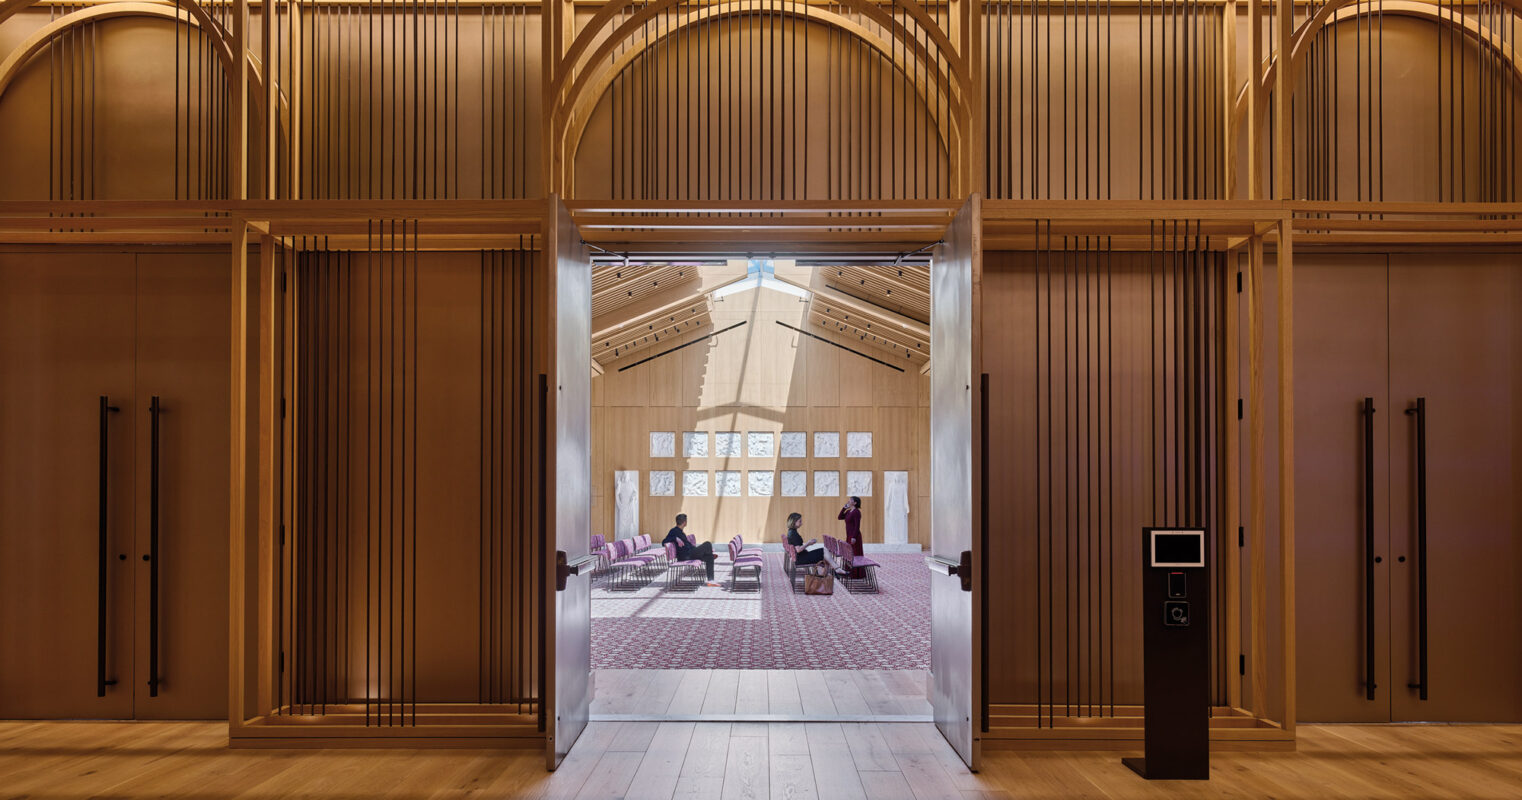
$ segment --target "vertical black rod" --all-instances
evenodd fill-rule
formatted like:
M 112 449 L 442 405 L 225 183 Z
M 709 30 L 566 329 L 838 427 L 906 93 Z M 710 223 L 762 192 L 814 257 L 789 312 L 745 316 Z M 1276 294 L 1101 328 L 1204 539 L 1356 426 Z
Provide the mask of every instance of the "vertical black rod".
M 1366 678 L 1365 683 L 1367 700 L 1374 700 L 1376 691 L 1375 675 L 1375 600 L 1374 577 L 1375 556 L 1374 503 L 1374 480 L 1373 473 L 1374 461 L 1373 444 L 1374 426 L 1373 422 L 1375 410 L 1372 397 L 1365 397 L 1363 405 L 1364 431 L 1364 490 L 1365 554 L 1365 574 Z
M 989 729 L 989 611 L 988 607 L 989 521 L 989 441 L 990 437 L 989 416 L 989 374 L 983 373 L 980 377 L 980 493 L 979 548 L 977 556 L 980 579 L 980 685 L 980 720 L 981 730 L 986 733 Z
M 1427 507 L 1425 398 L 1420 396 L 1416 401 L 1416 407 L 1405 412 L 1416 417 L 1417 517 L 1418 599 L 1418 682 L 1408 687 L 1418 689 L 1420 700 L 1428 700 L 1428 626 Z
M 106 664 L 108 601 L 107 565 L 108 561 L 108 424 L 109 414 L 120 409 L 109 405 L 108 396 L 99 396 L 99 425 L 98 558 L 97 697 L 105 697 L 106 687 L 117 683 L 106 678 Z
M 151 432 L 150 443 L 150 455 L 149 564 L 150 570 L 149 669 L 148 684 L 150 697 L 157 697 L 159 680 L 158 668 L 159 646 L 159 496 L 160 476 L 159 461 L 160 401 L 158 396 L 152 396 L 150 403 Z

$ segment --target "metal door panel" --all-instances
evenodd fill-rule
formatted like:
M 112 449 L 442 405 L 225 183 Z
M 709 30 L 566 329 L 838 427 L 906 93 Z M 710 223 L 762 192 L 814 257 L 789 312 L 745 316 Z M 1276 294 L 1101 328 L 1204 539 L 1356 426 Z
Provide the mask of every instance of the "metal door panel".
M 137 401 L 130 423 L 136 432 L 137 550 L 131 561 L 136 574 L 136 717 L 140 719 L 213 719 L 226 717 L 228 669 L 228 494 L 230 312 L 228 253 L 159 253 L 138 255 Z M 153 397 L 159 398 L 157 508 L 158 547 L 153 547 L 153 427 L 150 406 Z M 151 576 L 157 565 L 157 603 Z
M 977 442 L 974 374 L 977 366 L 974 337 L 977 308 L 974 294 L 981 261 L 980 198 L 974 194 L 957 215 L 933 253 L 931 268 L 931 549 L 932 682 L 931 701 L 937 726 L 970 768 L 976 769 L 980 758 L 981 728 L 980 620 L 977 601 L 982 589 L 973 565 L 981 563 L 974 535 L 981 520 L 976 510 L 978 473 L 974 470 Z
M 133 563 L 133 440 L 130 423 L 140 410 L 133 400 L 134 268 L 132 256 L 121 254 L 0 253 L 0 443 L 0 610 L 0 718 L 66 718 L 117 719 L 133 717 Z M 102 561 L 100 486 L 106 486 L 105 529 L 107 550 Z M 106 471 L 101 475 L 102 416 L 105 420 Z M 103 653 L 107 684 L 101 687 L 97 669 Z M 100 397 L 118 410 L 102 414 Z M 106 590 L 99 592 L 103 566 Z
M 1522 430 L 1522 276 L 1515 256 L 1421 254 L 1392 257 L 1390 273 L 1391 453 L 1391 691 L 1394 721 L 1515 722 L 1522 719 L 1522 605 L 1514 571 L 1522 559 Z M 1427 575 L 1427 700 L 1420 692 L 1422 555 L 1418 547 L 1417 419 L 1401 411 L 1415 406 L 1417 398 L 1425 398 L 1426 571 Z
M 1391 694 L 1388 646 L 1389 430 L 1401 413 L 1388 400 L 1387 268 L 1384 255 L 1299 256 L 1295 265 L 1295 375 L 1297 666 L 1297 718 L 1306 722 L 1376 722 L 1389 720 Z M 1373 605 L 1369 604 L 1365 463 L 1363 400 L 1373 397 L 1372 464 L 1374 555 Z M 1374 661 L 1367 658 L 1370 630 L 1366 622 L 1372 609 Z M 1374 699 L 1369 699 L 1366 681 L 1371 662 L 1375 677 Z
M 590 533 L 591 270 L 590 255 L 561 200 L 551 197 L 553 221 L 547 240 L 547 262 L 554 299 L 554 373 L 550 375 L 554 425 L 550 472 L 554 477 L 550 490 L 554 545 L 546 550 L 555 561 L 548 583 L 553 616 L 548 657 L 552 666 L 547 672 L 547 767 L 555 770 L 587 724 L 590 704 L 590 574 L 577 574 L 588 556 Z

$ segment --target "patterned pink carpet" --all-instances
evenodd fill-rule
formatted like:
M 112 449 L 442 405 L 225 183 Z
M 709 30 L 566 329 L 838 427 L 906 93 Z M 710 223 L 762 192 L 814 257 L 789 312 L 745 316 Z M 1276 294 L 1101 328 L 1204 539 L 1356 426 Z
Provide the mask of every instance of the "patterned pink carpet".
M 609 591 L 600 583 L 592 589 L 592 665 L 594 669 L 664 669 L 921 670 L 930 668 L 929 573 L 919 554 L 870 554 L 879 564 L 879 594 L 851 594 L 838 582 L 832 596 L 812 596 L 791 592 L 781 569 L 781 553 L 767 553 L 760 593 L 730 593 L 724 588 L 701 587 L 694 592 L 666 592 L 663 585 L 653 585 L 632 593 Z M 715 580 L 728 587 L 728 564 L 720 561 Z

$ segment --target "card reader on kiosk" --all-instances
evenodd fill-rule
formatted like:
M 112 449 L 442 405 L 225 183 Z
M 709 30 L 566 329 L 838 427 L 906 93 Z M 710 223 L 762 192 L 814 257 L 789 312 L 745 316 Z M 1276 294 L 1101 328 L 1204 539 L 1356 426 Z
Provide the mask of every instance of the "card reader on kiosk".
M 1210 702 L 1207 539 L 1204 529 L 1146 528 L 1143 536 L 1143 594 L 1145 758 L 1123 758 L 1124 764 L 1148 779 L 1209 779 L 1209 734 Z

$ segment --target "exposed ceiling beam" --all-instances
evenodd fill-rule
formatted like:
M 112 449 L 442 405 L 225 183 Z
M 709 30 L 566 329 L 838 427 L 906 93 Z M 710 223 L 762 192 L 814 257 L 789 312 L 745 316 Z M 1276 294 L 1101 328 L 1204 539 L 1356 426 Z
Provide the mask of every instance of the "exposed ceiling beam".
M 685 280 L 673 286 L 670 291 L 653 293 L 620 306 L 614 307 L 593 318 L 593 339 L 639 320 L 669 312 L 724 287 L 745 279 L 746 271 L 744 267 L 730 266 L 692 267 L 697 273 L 696 280 Z M 679 290 L 683 293 L 673 299 L 671 293 Z M 643 281 L 648 275 L 634 280 Z
M 897 327 L 914 338 L 929 342 L 929 329 L 927 325 L 898 313 L 827 287 L 812 287 L 804 286 L 785 277 L 777 276 L 779 280 L 813 293 L 816 303 L 822 298 L 832 304 L 877 318 L 881 323 Z

